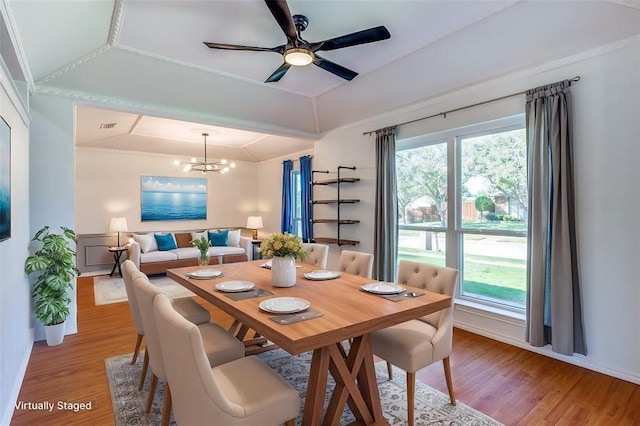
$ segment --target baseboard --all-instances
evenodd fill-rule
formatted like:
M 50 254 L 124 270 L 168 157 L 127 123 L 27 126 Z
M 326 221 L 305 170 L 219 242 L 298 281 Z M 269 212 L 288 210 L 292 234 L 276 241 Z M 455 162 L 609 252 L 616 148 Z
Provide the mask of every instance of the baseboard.
M 9 425 L 11 422 L 21 387 L 25 376 L 33 346 L 34 337 L 33 333 L 33 329 L 31 329 L 31 344 L 26 347 L 21 363 L 17 372 L 16 379 L 10 392 L 9 398 L 7 400 L 7 405 L 2 408 L 3 415 L 0 419 L 0 425 Z
M 526 342 L 519 341 L 508 336 L 496 333 L 467 324 L 457 323 L 454 320 L 454 327 L 476 334 L 517 347 L 574 365 L 636 384 L 640 384 L 640 376 L 630 373 L 610 368 L 596 363 L 581 355 L 567 356 L 552 351 L 550 345 L 543 347 L 535 347 L 530 345 Z

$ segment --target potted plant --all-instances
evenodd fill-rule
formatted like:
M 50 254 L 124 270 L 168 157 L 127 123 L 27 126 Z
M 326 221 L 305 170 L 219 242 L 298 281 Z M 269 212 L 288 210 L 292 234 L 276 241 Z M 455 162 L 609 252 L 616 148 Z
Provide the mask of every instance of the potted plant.
M 197 248 L 200 253 L 198 259 L 198 264 L 201 266 L 207 266 L 209 263 L 210 257 L 208 253 L 208 250 L 211 245 L 210 241 L 203 236 L 200 237 L 200 238 L 192 240 L 193 246 Z
M 280 233 L 272 235 L 263 241 L 259 249 L 260 253 L 268 257 L 273 257 L 271 266 L 272 276 L 272 284 L 277 287 L 290 287 L 294 285 L 296 280 L 295 259 L 303 260 L 308 256 L 302 245 L 302 239 L 295 235 L 287 233 Z
M 35 300 L 34 316 L 41 321 L 44 326 L 47 345 L 52 346 L 60 344 L 64 337 L 66 319 L 69 314 L 69 305 L 71 299 L 67 291 L 73 287 L 73 278 L 80 273 L 75 265 L 75 252 L 70 243 L 77 244 L 77 237 L 73 230 L 63 227 L 60 234 L 49 232 L 49 226 L 45 226 L 36 233 L 32 240 L 41 244 L 40 248 L 26 259 L 24 269 L 26 274 L 39 273 L 34 284 L 33 293 Z

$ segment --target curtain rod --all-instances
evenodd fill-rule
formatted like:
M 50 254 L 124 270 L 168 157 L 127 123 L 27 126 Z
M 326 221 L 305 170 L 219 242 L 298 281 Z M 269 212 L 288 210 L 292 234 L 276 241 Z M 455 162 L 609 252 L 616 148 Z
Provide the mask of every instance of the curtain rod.
M 474 107 L 494 102 L 516 96 L 524 94 L 529 90 L 519 92 L 515 93 L 492 99 L 454 109 L 448 111 L 435 114 L 429 116 L 423 117 L 393 125 L 394 126 L 400 126 L 424 120 L 441 116 L 445 118 L 447 114 Z M 370 135 L 376 133 L 377 129 L 372 131 L 367 131 L 363 132 L 363 136 Z M 571 82 L 576 82 L 580 81 L 580 76 L 576 76 L 568 80 Z
M 290 158 L 282 160 L 283 164 L 286 161 L 299 162 L 299 158 Z M 308 154 L 306 155 L 310 157 L 310 159 L 313 159 L 313 155 Z

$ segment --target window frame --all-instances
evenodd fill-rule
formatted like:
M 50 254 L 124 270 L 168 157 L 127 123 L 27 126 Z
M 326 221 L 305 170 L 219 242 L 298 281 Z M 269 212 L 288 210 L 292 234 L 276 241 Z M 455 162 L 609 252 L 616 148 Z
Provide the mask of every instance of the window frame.
M 398 224 L 399 230 L 417 230 L 427 232 L 444 232 L 446 244 L 445 262 L 448 267 L 458 269 L 459 284 L 456 289 L 455 299 L 467 301 L 480 305 L 514 312 L 520 314 L 526 312 L 526 306 L 497 302 L 481 298 L 463 295 L 464 259 L 464 238 L 466 234 L 527 237 L 527 232 L 499 230 L 482 230 L 466 228 L 462 223 L 462 149 L 463 139 L 527 128 L 524 114 L 517 114 L 512 116 L 456 128 L 436 132 L 405 139 L 399 139 L 396 143 L 396 152 L 442 143 L 446 143 L 447 153 L 447 227 L 435 226 L 407 225 Z

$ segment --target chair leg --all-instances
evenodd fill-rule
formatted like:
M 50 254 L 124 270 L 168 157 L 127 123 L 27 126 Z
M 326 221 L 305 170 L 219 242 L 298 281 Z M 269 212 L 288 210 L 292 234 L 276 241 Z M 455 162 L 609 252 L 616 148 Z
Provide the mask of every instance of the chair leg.
M 146 407 L 145 409 L 146 413 L 149 413 L 151 408 L 153 399 L 154 397 L 158 379 L 156 375 L 152 372 L 152 379 L 149 391 Z
M 138 334 L 136 343 L 133 355 L 133 358 L 131 363 L 132 365 L 136 363 L 142 340 L 143 336 L 144 335 Z
M 446 382 L 450 398 L 451 404 L 455 406 L 456 404 L 455 396 L 453 386 L 451 374 L 450 364 L 450 360 L 448 356 L 443 359 L 443 364 Z
M 149 359 L 148 355 L 148 351 L 146 348 L 144 357 L 139 386 L 139 388 L 140 392 L 143 388 L 144 383 L 146 378 L 146 374 L 148 369 Z
M 415 418 L 414 420 L 415 414 L 415 373 L 408 372 L 406 373 L 407 391 L 407 406 L 408 426 L 414 426 Z
M 162 417 L 161 426 L 169 426 L 170 422 L 171 413 L 172 405 L 172 401 L 170 392 L 169 383 L 165 381 L 165 390 L 164 397 L 163 412 Z
M 390 381 L 392 378 L 392 367 L 391 363 L 387 361 L 386 363 L 387 367 L 388 377 Z
M 285 426 L 295 426 L 295 419 L 291 419 L 285 422 Z

